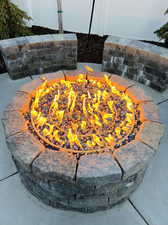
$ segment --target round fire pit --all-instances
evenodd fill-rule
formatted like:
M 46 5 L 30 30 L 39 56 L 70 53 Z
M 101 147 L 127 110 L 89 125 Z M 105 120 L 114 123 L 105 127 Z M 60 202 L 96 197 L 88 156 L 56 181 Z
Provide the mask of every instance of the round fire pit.
M 5 111 L 3 121 L 7 143 L 20 174 L 22 181 L 29 191 L 45 203 L 51 206 L 60 208 L 76 210 L 84 212 L 93 212 L 98 210 L 110 208 L 115 204 L 127 198 L 138 186 L 141 182 L 150 160 L 155 154 L 159 144 L 160 139 L 163 134 L 163 125 L 159 122 L 158 109 L 149 97 L 145 96 L 144 92 L 132 82 L 113 74 L 97 72 L 71 71 L 67 72 L 59 72 L 45 75 L 32 81 L 21 87 L 14 98 Z

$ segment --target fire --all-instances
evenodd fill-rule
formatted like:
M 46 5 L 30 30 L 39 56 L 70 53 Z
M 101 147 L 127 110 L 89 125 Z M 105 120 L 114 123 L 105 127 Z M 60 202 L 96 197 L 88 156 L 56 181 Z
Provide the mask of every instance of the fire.
M 68 151 L 90 152 L 101 151 L 104 149 L 111 149 L 129 139 L 127 138 L 134 129 L 135 123 L 136 105 L 129 96 L 115 87 L 111 79 L 105 74 L 104 78 L 94 78 L 81 73 L 77 76 L 72 78 L 70 77 L 66 80 L 61 79 L 56 82 L 54 81 L 47 81 L 44 77 L 44 82 L 38 88 L 32 99 L 31 109 L 30 111 L 31 123 L 36 133 L 45 143 L 50 145 L 53 147 L 64 149 Z M 90 67 L 86 66 L 86 69 L 90 72 L 94 72 Z

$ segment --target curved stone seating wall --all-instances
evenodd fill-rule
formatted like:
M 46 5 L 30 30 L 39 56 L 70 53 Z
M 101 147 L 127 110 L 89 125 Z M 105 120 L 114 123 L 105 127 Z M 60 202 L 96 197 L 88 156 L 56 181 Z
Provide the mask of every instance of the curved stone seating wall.
M 54 72 L 60 69 L 75 69 L 77 64 L 77 39 L 75 34 L 51 34 L 49 35 L 31 36 L 9 39 L 0 41 L 0 49 L 2 53 L 9 75 L 12 79 L 16 79 L 27 76 L 31 75 L 40 74 L 48 72 Z
M 103 71 L 111 72 L 133 80 L 137 81 L 153 88 L 157 90 L 161 91 L 165 90 L 168 86 L 168 50 L 157 46 L 139 41 L 112 36 L 109 36 L 105 43 L 104 47 L 103 58 Z

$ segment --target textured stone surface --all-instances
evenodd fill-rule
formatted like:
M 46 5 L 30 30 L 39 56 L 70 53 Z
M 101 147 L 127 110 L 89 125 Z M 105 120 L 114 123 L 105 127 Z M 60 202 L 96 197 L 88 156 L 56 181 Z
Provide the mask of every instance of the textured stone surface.
M 115 151 L 113 155 L 116 158 L 124 172 L 124 179 L 129 177 L 137 173 L 138 173 L 138 171 L 145 169 L 148 165 L 150 160 L 154 155 L 154 151 L 149 147 L 143 143 L 139 141 L 131 141 L 133 142 L 126 144 L 128 145 L 123 146 Z
M 54 72 L 60 69 L 75 69 L 77 62 L 77 39 L 75 34 L 56 34 L 54 35 L 47 35 L 23 37 L 11 39 L 0 41 L 0 47 L 4 60 L 6 66 L 9 74 L 12 79 L 16 79 L 27 76 L 32 75 L 45 73 L 50 72 Z
M 157 105 L 152 102 L 143 102 L 139 104 L 138 109 L 141 111 L 140 118 L 141 121 L 155 121 L 159 122 L 160 118 L 159 120 L 159 109 Z
M 22 86 L 21 85 L 20 91 L 23 92 L 29 93 L 36 89 L 38 86 L 42 84 L 43 80 L 39 78 L 37 78 L 27 83 Z
M 111 80 L 114 85 L 114 86 L 119 87 L 117 88 L 121 90 L 124 91 L 129 87 L 131 87 L 135 85 L 132 81 L 128 80 L 125 79 L 117 75 L 112 74 L 110 77 Z
M 25 108 L 27 108 L 30 101 L 30 96 L 26 93 L 21 91 L 17 91 L 19 92 L 16 92 L 16 94 L 13 98 L 10 104 L 7 106 L 6 111 L 16 110 L 21 111 Z
M 147 96 L 143 90 L 137 86 L 136 85 L 131 87 L 130 87 L 126 90 L 126 94 L 127 94 L 132 98 L 135 103 L 138 103 L 148 101 L 152 101 L 152 99 L 148 96 Z
M 94 212 L 98 210 L 101 210 L 110 208 L 118 202 L 128 198 L 128 197 L 138 186 L 142 181 L 144 174 L 145 170 L 141 170 L 136 174 L 124 180 L 121 180 L 116 183 L 110 183 L 101 187 L 100 189 L 93 191 L 89 190 L 88 192 L 82 193 L 78 185 L 74 181 L 68 182 L 65 179 L 63 183 L 61 179 L 47 180 L 44 178 L 39 179 L 39 178 L 30 173 L 21 173 L 21 179 L 24 184 L 29 191 L 46 204 L 50 205 L 50 206 L 59 208 L 75 210 L 87 213 Z
M 9 136 L 17 133 L 20 132 L 27 130 L 27 126 L 25 122 L 25 120 L 23 116 L 23 114 L 18 111 L 5 111 L 2 119 L 2 123 L 4 127 L 6 137 L 8 137 Z
M 31 169 L 31 164 L 36 157 L 37 157 L 39 153 L 45 150 L 44 146 L 28 131 L 24 131 L 26 132 L 23 132 L 10 136 L 6 139 L 8 147 L 11 152 L 12 156 L 13 156 L 17 166 L 20 167 L 17 169 L 21 170 L 30 171 Z
M 73 179 L 75 175 L 76 165 L 76 157 L 72 155 L 62 151 L 63 152 L 59 151 L 46 150 L 44 153 L 40 154 L 40 155 L 33 163 L 32 168 L 33 172 L 36 176 L 45 177 L 47 178 L 45 179 L 50 179 L 61 178 L 65 179 L 67 178 L 71 180 Z
M 143 123 L 138 134 L 137 135 L 137 136 L 141 141 L 150 146 L 156 150 L 157 150 L 159 146 L 160 140 L 164 133 L 164 128 L 163 124 L 162 124 L 155 122 L 149 122 L 151 121 L 147 122 L 147 121 Z
M 81 186 L 81 189 L 87 190 L 89 188 L 98 188 L 107 183 L 120 181 L 121 177 L 121 170 L 120 168 L 113 158 L 111 153 L 102 153 L 98 154 L 92 154 L 81 156 L 79 162 L 77 173 L 77 184 Z
M 61 71 L 60 71 L 53 73 L 49 73 L 42 75 L 41 74 L 41 78 L 45 78 L 50 81 L 51 80 L 59 79 L 60 78 L 64 79 L 64 73 Z
M 82 70 L 71 70 L 67 71 L 69 70 L 64 70 L 65 78 L 67 80 L 68 80 L 68 76 L 76 76 L 80 74 L 84 74 L 85 77 L 86 75 L 86 71 Z
M 168 86 L 168 51 L 167 49 L 150 44 L 139 41 L 128 39 L 113 36 L 109 36 L 105 43 L 104 47 L 103 60 L 103 70 L 109 72 L 113 73 L 118 74 L 123 77 L 126 77 L 133 80 L 137 81 L 153 88 L 157 90 L 161 91 L 165 90 Z

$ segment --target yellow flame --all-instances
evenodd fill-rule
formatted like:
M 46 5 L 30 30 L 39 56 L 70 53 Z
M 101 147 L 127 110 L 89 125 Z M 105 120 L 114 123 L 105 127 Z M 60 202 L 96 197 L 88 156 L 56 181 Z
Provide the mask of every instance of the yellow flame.
M 109 94 L 105 89 L 102 93 L 102 97 L 104 101 L 106 101 L 109 95 Z
M 91 96 L 89 91 L 87 91 L 88 97 L 90 100 L 91 98 Z
M 74 144 L 78 145 L 81 149 L 82 147 L 79 140 L 77 135 L 72 133 L 72 131 L 70 127 L 68 130 L 67 136 L 71 146 L 72 148 Z
M 59 134 L 59 130 L 55 130 L 53 133 L 53 136 L 54 138 L 57 142 L 62 143 L 62 140 L 60 138 L 58 132 Z
M 108 75 L 106 73 L 104 76 L 105 81 L 109 87 L 110 85 L 111 87 L 111 80 L 110 80 Z
M 58 110 L 58 101 L 60 97 L 60 92 L 58 89 L 58 94 L 56 95 L 55 96 L 53 101 L 50 107 L 50 111 L 51 110 L 53 109 L 54 111 Z
M 98 146 L 102 146 L 103 144 L 99 137 L 97 135 L 93 134 L 92 133 L 93 140 Z
M 72 87 L 71 84 L 71 82 L 69 81 L 61 80 L 60 83 L 63 84 L 69 89 Z
M 95 146 L 97 144 L 93 141 L 89 141 L 89 140 L 86 142 L 87 146 L 91 148 Z
M 38 116 L 38 112 L 35 110 L 31 110 L 31 114 L 33 117 L 37 117 Z
M 38 115 L 36 119 L 37 124 L 38 128 L 39 126 L 43 126 L 47 121 L 47 118 L 46 118 L 42 116 L 41 117 L 41 113 L 42 112 L 38 113 Z
M 110 133 L 107 138 L 106 136 L 105 139 L 109 144 L 115 143 L 114 142 L 114 138 Z
M 71 105 L 73 101 L 73 100 L 75 97 L 76 96 L 74 91 L 72 87 L 69 92 L 68 101 L 68 108 L 69 110 Z
M 88 103 L 88 111 L 91 115 L 93 112 L 93 108 L 92 108 L 90 103 Z
M 81 124 L 81 129 L 84 130 L 86 129 L 86 125 L 87 125 L 86 121 L 82 121 Z
M 46 128 L 44 128 L 43 131 L 42 131 L 44 136 L 50 136 L 50 131 Z
M 84 74 L 79 74 L 77 80 L 77 82 L 82 82 L 80 83 L 85 82 L 86 82 L 86 78 L 85 78 Z
M 60 123 L 62 123 L 62 122 L 64 115 L 64 111 L 62 110 L 60 111 L 56 111 L 56 113 L 55 113 L 57 118 Z
M 82 101 L 83 99 L 82 107 L 84 115 L 87 116 L 86 102 L 86 95 L 84 93 L 81 97 Z
M 78 126 L 78 124 L 76 123 L 71 123 L 72 128 L 74 132 L 77 132 Z
M 113 114 L 111 114 L 103 113 L 102 116 L 103 122 L 106 124 L 109 122 L 108 119 L 113 119 Z
M 133 122 L 133 114 L 131 113 L 127 113 L 126 116 L 126 121 L 130 124 L 134 123 Z
M 121 130 L 118 126 L 115 130 L 115 131 L 118 137 L 120 134 Z
M 110 110 L 113 111 L 113 101 L 108 101 L 107 103 Z
M 70 109 L 71 114 L 72 113 L 75 107 L 75 106 L 76 101 L 77 95 L 76 93 L 73 97 L 71 106 Z
M 117 94 L 115 95 L 120 95 L 120 91 L 116 89 L 116 87 L 115 86 L 111 86 L 111 89 L 112 93 Z

